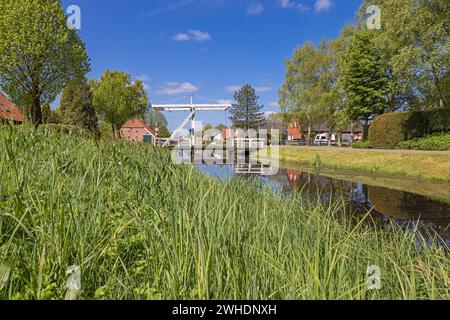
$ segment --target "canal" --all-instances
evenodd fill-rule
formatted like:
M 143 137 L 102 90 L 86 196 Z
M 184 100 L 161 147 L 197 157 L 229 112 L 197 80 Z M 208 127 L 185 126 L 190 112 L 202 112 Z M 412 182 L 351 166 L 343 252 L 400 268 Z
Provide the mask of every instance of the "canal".
M 275 175 L 237 174 L 234 166 L 220 165 L 207 165 L 201 164 L 196 167 L 203 173 L 218 179 L 246 179 L 260 187 L 268 186 L 274 191 L 281 195 L 294 194 L 307 199 L 324 202 L 335 201 L 344 201 L 346 209 L 346 214 L 350 213 L 355 220 L 366 217 L 369 213 L 376 225 L 386 229 L 391 229 L 393 221 L 407 231 L 411 231 L 417 228 L 426 239 L 431 239 L 437 234 L 448 244 L 450 244 L 450 200 L 448 184 L 443 184 L 396 178 L 384 178 L 379 179 L 366 175 L 337 172 L 318 172 L 305 168 L 298 168 L 280 169 Z

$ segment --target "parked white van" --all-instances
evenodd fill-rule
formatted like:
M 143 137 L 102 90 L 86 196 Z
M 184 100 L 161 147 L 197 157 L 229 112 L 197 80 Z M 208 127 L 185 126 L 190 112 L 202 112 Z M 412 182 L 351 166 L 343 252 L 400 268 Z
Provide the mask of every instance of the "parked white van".
M 324 145 L 328 145 L 328 134 L 320 134 L 316 136 L 314 140 L 314 145 L 320 145 L 318 146 Z M 331 142 L 332 144 L 336 144 L 336 138 L 335 134 L 332 134 L 331 138 Z

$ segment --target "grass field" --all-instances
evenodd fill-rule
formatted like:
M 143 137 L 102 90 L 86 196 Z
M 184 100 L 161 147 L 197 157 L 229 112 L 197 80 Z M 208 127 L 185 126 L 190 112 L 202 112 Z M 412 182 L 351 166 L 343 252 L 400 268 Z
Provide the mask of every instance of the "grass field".
M 315 165 L 319 154 L 321 167 L 336 170 L 351 170 L 368 173 L 382 175 L 382 174 L 403 176 L 415 178 L 439 181 L 450 181 L 450 153 L 415 152 L 364 150 L 338 149 L 326 150 L 288 146 L 282 146 L 280 149 L 280 160 L 293 164 L 311 166 Z
M 81 289 L 78 293 L 79 299 L 450 299 L 450 255 L 447 247 L 419 246 L 417 240 L 420 235 L 414 232 L 406 235 L 394 226 L 391 233 L 371 228 L 369 220 L 356 224 L 341 213 L 343 206 L 340 202 L 326 204 L 308 203 L 295 196 L 283 197 L 238 180 L 220 182 L 202 175 L 193 167 L 171 165 L 169 154 L 164 151 L 117 142 L 99 142 L 79 138 L 38 133 L 22 128 L 0 128 L 0 299 L 64 299 L 67 293 L 66 283 L 68 266 L 77 265 L 81 270 Z M 368 290 L 366 286 L 366 271 L 369 265 L 380 266 L 382 286 L 381 290 Z

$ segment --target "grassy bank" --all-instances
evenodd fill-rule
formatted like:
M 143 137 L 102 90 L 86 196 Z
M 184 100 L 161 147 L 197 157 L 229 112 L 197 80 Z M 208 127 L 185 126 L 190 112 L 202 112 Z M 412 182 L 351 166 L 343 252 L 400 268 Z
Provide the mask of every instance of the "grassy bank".
M 83 299 L 389 299 L 417 298 L 449 299 L 449 254 L 447 248 L 418 247 L 415 234 L 408 236 L 400 232 L 377 231 L 368 227 L 369 221 L 355 225 L 338 213 L 343 207 L 339 202 L 322 205 L 304 202 L 296 196 L 282 198 L 267 190 L 260 190 L 238 180 L 222 183 L 201 175 L 192 167 L 172 165 L 167 152 L 121 143 L 99 143 L 89 140 L 51 135 L 36 134 L 16 128 L 0 129 L 0 286 L 0 299 L 63 299 L 66 293 L 66 271 L 69 265 L 80 265 L 82 289 L 78 296 Z M 369 265 L 378 265 L 382 273 L 382 290 L 366 290 L 366 270 Z
M 321 167 L 336 170 L 353 170 L 367 173 L 393 175 L 439 181 L 450 181 L 450 154 L 426 152 L 418 153 L 395 151 L 394 152 L 373 150 L 361 150 L 341 149 L 325 150 L 287 146 L 282 146 L 280 149 L 280 160 L 293 164 L 311 166 L 315 166 L 319 154 Z

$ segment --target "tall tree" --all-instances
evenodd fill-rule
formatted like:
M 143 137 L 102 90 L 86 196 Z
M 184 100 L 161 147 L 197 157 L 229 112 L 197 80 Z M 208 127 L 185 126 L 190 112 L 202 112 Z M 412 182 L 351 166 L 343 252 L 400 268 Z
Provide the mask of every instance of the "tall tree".
M 377 5 L 381 8 L 382 16 L 382 32 L 373 33 L 374 44 L 383 49 L 382 53 L 389 64 L 396 85 L 391 92 L 397 98 L 396 103 L 406 102 L 405 107 L 416 109 L 436 108 L 450 105 L 450 101 L 445 88 L 445 78 L 450 70 L 450 13 L 448 0 L 366 0 L 362 6 L 359 14 L 360 20 L 364 19 L 365 10 L 368 5 Z
M 37 127 L 42 121 L 41 105 L 51 103 L 70 80 L 85 74 L 89 71 L 89 63 L 85 48 L 75 31 L 67 28 L 67 19 L 60 1 L 50 0 L 0 0 L 0 86 L 15 102 L 19 104 L 32 106 L 32 122 Z
M 159 111 L 152 108 L 149 108 L 145 115 L 145 123 L 149 126 L 154 128 L 159 127 L 167 127 L 168 123 L 166 118 L 163 113 Z
M 308 129 L 308 143 L 311 139 L 312 127 L 325 119 L 331 115 L 334 107 L 333 96 L 331 92 L 335 78 L 332 55 L 330 51 L 330 46 L 326 41 L 322 41 L 318 48 L 309 42 L 295 51 L 293 57 L 285 62 L 286 69 L 287 69 L 283 86 L 279 93 L 281 111 L 291 113 L 293 120 L 298 121 Z
M 121 126 L 127 121 L 133 117 L 143 117 L 147 109 L 148 103 L 148 97 L 144 89 L 144 85 L 142 81 L 137 80 L 133 83 L 129 74 L 121 71 L 113 71 L 107 70 L 101 77 L 100 81 L 91 80 L 91 86 L 94 88 L 93 93 L 93 104 L 101 120 L 105 121 L 111 125 L 112 131 L 116 138 Z
M 350 46 L 344 56 L 342 71 L 340 80 L 348 98 L 347 104 L 348 114 L 352 120 L 362 120 L 364 124 L 364 139 L 367 139 L 369 121 L 375 116 L 383 113 L 386 108 L 388 97 L 388 93 L 389 79 L 387 75 L 387 67 L 383 63 L 379 50 L 374 46 L 372 41 L 375 31 L 367 30 L 363 30 L 353 35 Z
M 86 78 L 80 78 L 70 82 L 63 91 L 60 106 L 57 111 L 61 123 L 69 125 L 77 126 L 95 133 L 98 131 L 98 117 L 92 103 L 92 93 L 90 85 L 88 83 Z
M 258 104 L 258 97 L 254 88 L 249 84 L 243 86 L 240 90 L 236 92 L 234 96 L 235 102 L 232 106 L 230 110 L 231 115 L 230 119 L 235 127 L 247 130 L 252 129 L 258 129 L 263 125 L 265 120 L 264 113 L 262 112 L 263 106 Z

